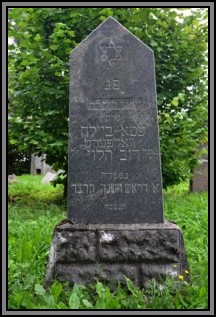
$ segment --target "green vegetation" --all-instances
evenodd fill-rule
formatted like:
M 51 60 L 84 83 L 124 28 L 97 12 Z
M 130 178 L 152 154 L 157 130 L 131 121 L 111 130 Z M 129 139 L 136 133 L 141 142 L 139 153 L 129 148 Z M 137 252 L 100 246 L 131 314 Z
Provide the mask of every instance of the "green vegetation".
M 99 281 L 95 284 L 87 287 L 75 284 L 72 289 L 67 283 L 61 284 L 56 281 L 47 291 L 43 287 L 46 267 L 53 229 L 57 224 L 66 217 L 66 204 L 62 197 L 63 186 L 59 185 L 55 188 L 49 184 L 41 184 L 42 176 L 25 175 L 17 177 L 17 183 L 9 184 L 8 245 L 8 295 L 9 299 L 8 308 L 13 309 L 208 309 L 208 303 L 208 241 L 207 192 L 199 194 L 188 194 L 188 184 L 184 183 L 169 189 L 164 193 L 165 209 L 165 218 L 175 222 L 181 227 L 184 238 L 189 261 L 192 281 L 188 283 L 182 275 L 175 279 L 169 278 L 161 284 L 154 280 L 150 281 L 146 289 L 141 290 L 134 286 L 132 282 L 126 278 L 126 287 L 118 285 L 115 292 Z
M 29 154 L 47 152 L 47 163 L 53 166 L 55 170 L 61 169 L 67 171 L 69 87 L 69 53 L 106 18 L 112 16 L 136 36 L 153 49 L 155 54 L 158 112 L 160 128 L 160 138 L 164 188 L 187 179 L 196 163 L 200 152 L 196 148 L 207 141 L 207 135 L 208 125 L 207 121 L 208 105 L 207 76 L 208 10 L 204 8 L 191 9 L 188 16 L 184 14 L 186 9 L 154 8 L 43 8 L 10 8 L 9 12 L 8 35 L 14 41 L 9 46 L 9 148 L 11 153 L 24 152 Z M 66 174 L 65 179 L 60 181 L 66 183 Z

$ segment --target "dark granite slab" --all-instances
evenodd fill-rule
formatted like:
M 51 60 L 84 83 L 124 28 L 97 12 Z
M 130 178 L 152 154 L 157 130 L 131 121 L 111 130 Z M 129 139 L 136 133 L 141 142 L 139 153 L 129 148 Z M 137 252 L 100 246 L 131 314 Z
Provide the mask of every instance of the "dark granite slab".
M 78 46 L 71 52 L 70 85 L 70 120 L 68 206 L 68 218 L 72 223 L 93 224 L 163 223 L 163 215 L 162 186 L 156 100 L 156 88 L 154 54 L 152 50 L 132 34 L 113 18 L 109 18 L 97 28 Z

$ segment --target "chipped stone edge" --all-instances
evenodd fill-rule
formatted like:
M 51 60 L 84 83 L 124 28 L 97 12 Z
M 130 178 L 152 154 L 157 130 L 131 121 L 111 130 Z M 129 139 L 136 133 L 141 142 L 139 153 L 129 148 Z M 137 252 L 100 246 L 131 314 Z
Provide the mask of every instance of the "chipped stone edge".
M 132 224 L 73 224 L 68 221 L 61 224 L 61 223 L 56 226 L 54 231 L 60 231 L 64 230 L 69 231 L 88 231 L 103 230 L 101 231 L 108 230 L 117 230 L 115 231 L 122 230 L 142 230 L 149 229 L 147 230 L 164 229 L 168 229 L 172 230 L 175 229 L 180 230 L 179 226 L 177 224 L 167 221 L 163 223 L 150 223 L 136 224 L 138 223 Z

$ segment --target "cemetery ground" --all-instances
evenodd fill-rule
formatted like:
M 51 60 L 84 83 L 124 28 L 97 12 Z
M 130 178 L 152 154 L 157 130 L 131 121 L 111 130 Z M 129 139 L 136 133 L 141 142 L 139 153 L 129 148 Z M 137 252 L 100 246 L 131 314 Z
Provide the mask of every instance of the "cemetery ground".
M 63 197 L 63 188 L 59 185 L 55 188 L 50 184 L 41 184 L 42 175 L 23 175 L 17 177 L 17 182 L 9 185 L 8 201 L 9 205 L 8 214 L 8 309 L 158 309 L 208 309 L 208 192 L 188 194 L 188 182 L 169 188 L 164 193 L 164 199 L 165 219 L 176 223 L 182 230 L 189 263 L 191 280 L 187 281 L 188 271 L 183 275 L 168 278 L 163 282 L 150 281 L 144 290 L 140 290 L 125 276 L 126 288 L 119 284 L 115 291 L 111 289 L 100 281 L 86 287 L 76 284 L 72 287 L 55 281 L 49 289 L 45 290 L 43 286 L 50 245 L 54 227 L 61 221 L 66 218 L 66 201 Z

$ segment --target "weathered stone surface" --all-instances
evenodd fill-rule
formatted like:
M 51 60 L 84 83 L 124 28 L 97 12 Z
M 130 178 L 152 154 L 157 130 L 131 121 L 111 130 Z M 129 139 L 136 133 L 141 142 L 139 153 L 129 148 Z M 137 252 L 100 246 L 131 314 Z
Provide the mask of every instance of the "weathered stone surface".
M 82 232 L 82 235 L 78 232 L 61 231 L 56 233 L 55 241 L 56 249 L 56 262 L 66 262 L 71 263 L 79 261 L 91 261 L 89 262 L 95 261 L 96 244 L 96 240 L 95 233 L 86 231 Z
M 74 284 L 76 284 L 74 283 L 86 285 L 85 284 L 96 282 L 98 278 L 100 278 L 101 274 L 100 273 L 99 266 L 94 264 L 81 264 L 77 263 L 76 265 L 72 264 L 57 264 L 56 266 L 55 275 L 58 280 L 62 282 L 68 281 L 69 283 Z
M 113 285 L 119 281 L 124 282 L 124 275 L 130 278 L 139 286 L 144 286 L 147 280 L 153 277 L 158 278 L 161 276 L 175 274 L 175 272 L 181 273 L 184 269 L 189 269 L 182 237 L 180 230 L 177 225 L 167 222 L 163 224 L 146 224 L 124 225 L 113 224 L 105 225 L 74 225 L 67 222 L 56 227 L 54 232 L 53 241 L 50 252 L 49 264 L 47 268 L 46 282 L 48 286 L 54 278 L 64 281 L 68 281 L 74 283 L 88 284 L 100 279 Z
M 166 277 L 167 276 L 177 277 L 182 271 L 181 268 L 181 264 L 179 263 L 163 264 L 165 263 L 156 264 L 152 263 L 150 264 L 142 264 L 141 266 L 140 277 L 140 281 L 141 287 L 145 287 L 146 284 L 150 279 L 155 278 L 160 281 Z
M 155 229 L 163 229 L 172 230 L 178 228 L 174 223 L 166 221 L 166 219 L 164 223 L 156 223 L 152 224 L 148 223 L 132 224 L 87 224 L 89 225 L 81 224 L 72 224 L 68 221 L 64 220 L 62 224 L 61 222 L 55 229 L 55 231 L 60 232 L 65 230 L 68 231 L 84 231 L 91 230 L 89 231 L 104 230 L 113 230 L 117 231 L 128 230 L 134 231 L 135 230 L 143 230 L 150 229 L 148 230 Z
M 174 262 L 178 261 L 178 253 L 180 242 L 179 230 L 162 230 L 155 229 L 148 230 L 148 229 L 140 231 L 114 231 L 100 232 L 100 241 L 99 245 L 100 259 L 104 261 L 115 261 L 116 257 L 120 261 L 138 261 L 143 260 L 151 262 Z
M 69 150 L 68 213 L 69 220 L 75 223 L 89 224 L 106 223 L 163 223 L 163 213 L 162 189 L 157 115 L 154 55 L 153 51 L 127 30 L 113 18 L 108 18 L 79 45 L 71 53 L 70 92 L 70 133 Z
M 116 286 L 117 281 L 121 282 L 123 286 L 125 284 L 125 280 L 124 276 L 127 276 L 137 284 L 139 283 L 138 278 L 138 270 L 136 265 L 124 264 L 123 265 L 119 264 L 77 264 L 76 265 L 72 264 L 66 265 L 68 264 L 59 264 L 56 266 L 55 275 L 58 280 L 62 282 L 67 281 L 72 284 L 76 283 L 86 285 L 84 284 L 89 284 L 97 281 L 98 280 L 102 281 L 112 286 Z

